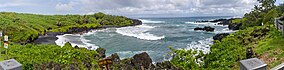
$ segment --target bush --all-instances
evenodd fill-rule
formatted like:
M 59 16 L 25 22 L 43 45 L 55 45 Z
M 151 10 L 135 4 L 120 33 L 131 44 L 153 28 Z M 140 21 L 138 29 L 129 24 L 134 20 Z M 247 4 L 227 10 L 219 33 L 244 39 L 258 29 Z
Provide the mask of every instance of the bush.
M 94 50 L 80 49 L 73 49 L 61 48 L 60 46 L 54 45 L 35 45 L 29 44 L 25 45 L 11 44 L 10 46 L 9 44 L 9 49 L 5 49 L 1 48 L 1 53 L 2 53 L 1 57 L 8 57 L 4 59 L 9 59 L 13 58 L 19 62 L 23 65 L 23 70 L 35 70 L 39 68 L 45 68 L 49 67 L 47 65 L 51 63 L 53 63 L 57 64 L 61 66 L 61 69 L 68 68 L 71 64 L 75 65 L 73 64 L 77 65 L 78 68 L 83 69 L 88 69 L 86 68 L 94 69 L 98 69 L 97 61 L 99 60 L 97 52 L 93 51 Z M 88 63 L 92 66 L 90 67 L 86 66 L 87 65 L 84 65 Z M 7 55 L 2 55 L 7 53 L 5 52 L 8 52 Z M 83 67 L 78 67 L 81 66 Z

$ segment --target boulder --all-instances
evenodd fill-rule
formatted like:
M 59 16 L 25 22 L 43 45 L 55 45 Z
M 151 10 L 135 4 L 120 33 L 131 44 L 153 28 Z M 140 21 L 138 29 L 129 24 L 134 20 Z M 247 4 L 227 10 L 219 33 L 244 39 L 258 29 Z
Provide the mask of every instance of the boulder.
M 142 53 L 134 55 L 132 60 L 131 61 L 135 67 L 136 68 L 140 69 L 141 67 L 142 66 L 147 69 L 150 68 L 151 63 L 152 65 L 152 60 L 149 55 L 145 52 Z
M 210 31 L 210 32 L 214 31 L 215 28 L 213 28 L 209 26 L 205 26 L 204 29 L 204 31 Z
M 193 29 L 195 30 L 205 30 L 203 28 L 197 27 L 195 28 Z
M 229 33 L 219 33 L 221 34 L 217 34 L 214 36 L 213 37 L 214 40 L 218 40 L 221 41 L 222 39 L 223 38 L 229 35 Z
M 209 32 L 211 32 L 215 30 L 216 29 L 209 26 L 205 26 L 204 28 L 197 27 L 193 29 L 196 30 L 201 30 Z
M 97 48 L 96 50 L 101 58 L 105 58 L 106 57 L 105 53 L 107 51 L 103 48 Z

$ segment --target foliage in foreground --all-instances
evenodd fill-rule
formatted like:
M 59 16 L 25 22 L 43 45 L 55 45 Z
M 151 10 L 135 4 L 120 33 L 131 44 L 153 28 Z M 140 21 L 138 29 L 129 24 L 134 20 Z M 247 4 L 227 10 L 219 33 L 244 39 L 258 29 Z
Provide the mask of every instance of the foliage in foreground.
M 174 48 L 170 47 L 169 48 L 171 49 L 174 56 L 171 60 L 171 63 L 185 70 L 195 69 L 199 69 L 201 65 L 202 66 L 205 63 L 201 62 L 204 60 L 204 53 L 201 51 L 195 51 L 191 49 L 189 50 L 182 49 L 180 50 L 175 50 Z
M 99 68 L 97 62 L 97 60 L 99 60 L 97 52 L 92 50 L 88 50 L 84 48 L 78 49 L 73 48 L 71 45 L 68 45 L 70 43 L 66 43 L 67 45 L 66 45 L 63 47 L 62 47 L 55 45 L 33 45 L 29 44 L 25 45 L 12 44 L 10 45 L 8 50 L 6 49 L 1 48 L 1 54 L 2 52 L 1 58 L 7 59 L 11 59 L 11 58 L 15 59 L 23 65 L 23 69 L 26 70 L 33 70 L 35 69 L 44 70 L 48 68 L 56 68 L 56 66 L 59 66 L 59 68 L 65 70 L 69 70 L 72 68 L 83 70 L 88 69 L 93 69 L 91 70 L 97 69 Z
M 276 64 L 280 64 L 281 61 L 284 61 L 282 58 L 284 57 L 283 50 L 284 50 L 283 46 L 284 38 L 280 35 L 282 35 L 279 31 L 275 29 L 273 25 L 274 23 L 274 18 L 278 17 L 284 14 L 282 14 L 284 9 L 282 3 L 279 7 L 274 5 L 275 0 L 258 0 L 260 4 L 261 5 L 255 6 L 255 8 L 250 13 L 246 13 L 242 19 L 236 19 L 231 21 L 231 24 L 242 24 L 241 29 L 243 29 L 238 31 L 234 33 L 233 33 L 220 41 L 215 41 L 215 42 L 211 47 L 210 52 L 209 54 L 205 54 L 204 59 L 204 64 L 191 64 L 195 62 L 196 62 L 196 55 L 199 55 L 195 53 L 196 51 L 181 49 L 183 50 L 175 50 L 173 51 L 175 55 L 172 60 L 171 60 L 173 64 L 184 69 L 194 69 L 198 70 L 202 69 L 209 70 L 220 70 L 239 69 L 239 61 L 243 59 L 247 59 L 246 52 L 247 48 L 252 48 L 255 52 L 254 56 L 252 57 L 257 57 L 265 61 L 271 67 L 275 66 Z M 200 65 L 199 68 L 195 66 Z M 183 56 L 185 57 L 180 57 Z
M 175 55 L 172 60 L 171 60 L 173 64 L 182 68 L 186 70 L 189 69 L 197 69 L 195 70 L 203 69 L 207 70 L 208 69 L 213 70 L 211 69 L 221 70 L 235 68 L 239 69 L 238 68 L 238 62 L 243 59 L 246 59 L 246 49 L 250 47 L 254 47 L 255 44 L 260 43 L 258 42 L 269 37 L 273 33 L 278 32 L 277 30 L 270 26 L 263 27 L 259 26 L 256 27 L 251 27 L 245 30 L 241 30 L 230 35 L 220 41 L 213 41 L 216 42 L 212 45 L 211 46 L 211 50 L 209 54 L 204 54 L 206 55 L 200 54 L 196 54 L 197 51 L 187 50 L 181 49 L 183 50 L 174 50 L 174 53 Z M 203 62 L 196 63 L 197 57 L 199 60 L 201 56 L 203 59 L 204 57 Z

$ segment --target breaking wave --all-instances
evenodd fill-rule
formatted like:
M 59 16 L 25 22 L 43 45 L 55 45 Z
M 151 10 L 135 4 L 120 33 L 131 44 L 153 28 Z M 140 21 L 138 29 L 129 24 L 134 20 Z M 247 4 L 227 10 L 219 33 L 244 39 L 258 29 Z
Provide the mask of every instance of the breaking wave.
M 218 23 L 206 22 L 186 22 L 184 23 L 192 24 L 205 25 L 218 25 Z
M 211 38 L 207 38 L 209 39 L 201 40 L 192 42 L 186 46 L 188 47 L 184 49 L 188 50 L 190 49 L 197 50 L 202 50 L 204 54 L 205 53 L 206 54 L 210 52 L 210 45 L 213 44 L 213 39 Z
M 165 36 L 157 36 L 148 32 L 150 30 L 156 27 L 152 26 L 150 26 L 143 24 L 142 25 L 134 26 L 127 27 L 117 28 L 116 32 L 123 35 L 128 36 L 137 37 L 135 38 L 146 40 L 159 40 L 165 38 Z
M 140 19 L 138 19 L 142 21 L 142 23 L 165 23 L 165 21 L 156 21 L 150 20 Z

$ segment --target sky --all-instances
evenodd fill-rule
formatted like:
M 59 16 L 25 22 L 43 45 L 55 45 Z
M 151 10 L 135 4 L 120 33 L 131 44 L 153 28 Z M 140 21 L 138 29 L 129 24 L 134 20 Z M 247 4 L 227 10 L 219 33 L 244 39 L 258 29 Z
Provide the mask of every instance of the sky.
M 90 14 L 98 12 L 103 12 L 109 14 L 115 15 L 119 15 L 131 17 L 181 17 L 204 16 L 241 16 L 246 13 L 250 11 L 254 6 L 254 5 L 258 5 L 257 0 L 0 0 L 0 11 L 11 12 L 27 13 L 44 14 L 52 15 L 55 14 Z M 277 0 L 276 4 L 282 3 L 284 1 L 282 0 Z

